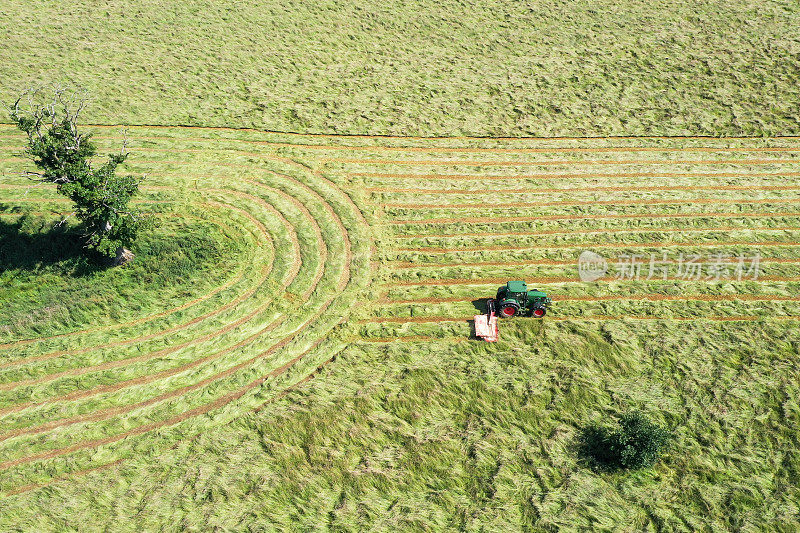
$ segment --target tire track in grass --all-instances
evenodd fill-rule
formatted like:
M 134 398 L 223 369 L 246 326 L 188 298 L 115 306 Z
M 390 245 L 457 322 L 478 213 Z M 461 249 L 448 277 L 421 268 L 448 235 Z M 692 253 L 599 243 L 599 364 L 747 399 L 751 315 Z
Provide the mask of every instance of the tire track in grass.
M 546 266 L 577 266 L 576 260 L 559 260 L 538 259 L 534 260 L 512 261 L 482 262 L 444 263 L 421 263 L 407 262 L 389 263 L 395 269 L 409 270 L 426 268 L 469 268 L 492 267 L 535 266 L 539 265 Z M 791 264 L 800 264 L 800 258 L 778 258 L 760 257 L 759 262 L 764 263 Z M 659 265 L 670 264 L 680 264 L 680 261 L 670 260 L 659 260 Z M 737 261 L 732 258 L 730 260 L 724 261 L 719 261 L 720 264 L 736 265 Z M 533 246 L 530 248 L 547 249 L 552 248 L 548 246 L 537 247 Z M 595 246 L 594 249 L 607 248 L 611 246 Z M 800 246 L 800 242 L 796 244 L 787 244 L 787 246 Z M 646 267 L 649 263 L 643 262 L 642 265 Z M 628 246 L 618 246 L 623 248 Z
M 530 179 L 541 180 L 582 179 L 625 178 L 741 178 L 766 177 L 781 177 L 785 178 L 800 177 L 800 172 L 701 172 L 685 173 L 663 172 L 601 173 L 566 173 L 558 174 L 552 173 L 538 174 L 497 175 L 461 174 L 427 174 L 405 173 L 350 172 L 345 174 L 348 178 L 359 178 L 357 177 L 393 179 L 428 180 L 467 181 L 526 180 Z M 425 192 L 424 188 L 419 192 Z
M 493 203 L 489 206 L 485 203 L 475 204 L 411 204 L 393 203 L 371 204 L 389 208 L 416 210 L 439 209 L 445 210 L 470 209 L 487 209 L 541 207 L 599 205 L 629 206 L 652 205 L 676 205 L 687 204 L 691 205 L 722 204 L 789 204 L 800 203 L 800 198 L 741 198 L 737 199 L 721 198 L 689 198 L 632 200 L 625 198 L 609 200 L 591 200 L 579 201 L 571 200 L 540 202 L 523 202 Z
M 507 282 L 509 278 L 452 278 L 442 279 L 432 278 L 421 280 L 392 280 L 392 285 L 408 287 L 413 286 L 426 286 L 431 284 L 442 285 L 501 285 Z M 576 275 L 573 276 L 529 278 L 529 284 L 571 283 L 583 283 Z M 746 280 L 750 282 L 793 282 L 800 281 L 800 276 L 759 276 L 757 280 Z M 603 282 L 608 281 L 625 281 L 610 277 L 606 277 L 595 280 Z M 666 281 L 686 281 L 684 278 L 674 277 L 668 277 Z M 664 281 L 664 277 L 660 277 L 652 281 Z
M 467 233 L 444 233 L 422 234 L 395 234 L 388 237 L 398 240 L 404 239 L 453 238 L 467 237 L 472 238 L 480 237 L 487 238 L 513 236 L 534 237 L 544 235 L 573 235 L 577 233 L 586 234 L 629 233 L 665 233 L 698 232 L 749 231 L 756 232 L 779 231 L 800 231 L 800 226 L 757 227 L 735 226 L 714 226 L 698 228 L 694 226 L 688 227 L 658 227 L 611 229 L 606 228 L 600 229 L 585 229 L 566 231 L 560 229 L 550 230 L 506 232 L 500 233 L 493 232 Z
M 530 142 L 569 141 L 601 141 L 610 140 L 614 141 L 625 140 L 639 141 L 644 140 L 694 140 L 717 141 L 741 140 L 746 141 L 763 140 L 763 137 L 751 136 L 738 136 L 720 137 L 704 135 L 698 136 L 618 136 L 596 137 L 533 137 L 529 136 L 507 137 L 473 136 L 410 136 L 388 135 L 352 134 L 310 133 L 288 132 L 273 130 L 250 128 L 240 128 L 217 126 L 138 124 L 131 125 L 119 124 L 86 124 L 85 127 L 102 129 L 141 130 L 162 129 L 184 131 L 207 131 L 211 132 L 224 131 L 232 133 L 255 133 L 269 135 L 281 135 L 291 137 L 300 137 L 342 139 L 348 138 L 377 140 L 383 142 L 387 140 L 405 140 L 444 141 L 458 139 L 478 141 L 526 141 Z M 12 123 L 0 123 L 0 126 L 16 132 L 16 125 Z M 777 136 L 777 140 L 800 140 L 800 136 Z
M 211 402 L 185 412 L 169 419 L 140 426 L 119 434 L 92 441 L 79 443 L 67 447 L 49 451 L 0 463 L 0 470 L 6 470 L 10 468 L 35 461 L 53 458 L 83 449 L 94 448 L 104 445 L 113 443 L 128 437 L 145 433 L 163 427 L 177 424 L 192 417 L 207 413 L 238 399 L 250 390 L 262 384 L 269 378 L 269 374 L 254 381 Z M 343 292 L 351 280 L 351 273 L 352 251 L 349 236 L 337 214 L 336 220 L 340 229 L 344 229 L 342 236 L 345 246 L 345 260 L 335 292 L 314 315 L 301 325 L 290 335 L 260 354 L 256 358 L 262 358 L 285 346 L 302 333 L 309 324 L 321 316 L 327 309 Z M 356 303 L 352 301 L 351 306 Z
M 478 167 L 521 167 L 544 166 L 623 166 L 627 165 L 648 166 L 673 165 L 745 165 L 749 166 L 795 164 L 800 163 L 800 159 L 795 158 L 785 159 L 773 158 L 759 159 L 677 160 L 656 159 L 650 160 L 645 159 L 633 160 L 579 160 L 499 161 L 445 160 L 397 160 L 375 159 L 337 158 L 316 158 L 319 163 L 331 163 L 365 165 L 392 166 L 445 166 Z
M 581 320 L 622 320 L 629 319 L 633 320 L 676 321 L 710 321 L 723 322 L 742 321 L 749 322 L 769 319 L 790 320 L 800 321 L 800 316 L 764 316 L 754 315 L 732 316 L 709 316 L 687 317 L 670 317 L 650 315 L 588 315 L 566 316 L 548 316 L 542 319 L 528 319 L 526 316 L 515 320 L 531 320 L 558 321 Z M 419 317 L 390 317 L 367 319 L 359 323 L 394 323 L 398 324 L 413 323 L 470 323 L 474 318 L 470 315 L 462 317 L 439 316 Z
M 667 218 L 765 218 L 790 217 L 800 217 L 800 212 L 702 212 L 698 213 L 649 213 L 645 215 L 640 213 L 628 214 L 614 214 L 592 215 L 585 214 L 563 215 L 517 216 L 504 216 L 499 220 L 500 216 L 490 217 L 467 217 L 455 218 L 447 217 L 431 219 L 409 220 L 390 220 L 386 222 L 391 225 L 417 225 L 486 223 L 529 222 L 567 220 L 591 220 L 644 218 L 650 219 Z
M 0 363 L 0 369 L 36 362 L 39 362 L 69 355 L 77 355 L 91 352 L 91 351 L 118 347 L 149 340 L 185 329 L 217 315 L 236 306 L 256 293 L 266 282 L 272 270 L 272 264 L 264 266 L 256 286 L 225 305 L 193 319 L 185 323 L 169 328 L 138 337 L 131 338 L 95 346 L 86 346 L 79 349 L 63 350 L 7 361 Z M 242 209 L 232 207 L 256 224 L 264 240 L 272 249 L 274 257 L 274 246 L 265 226 L 251 215 Z M 291 228 L 289 222 L 276 210 L 272 214 L 284 223 L 287 228 Z M 294 239 L 298 247 L 293 251 L 298 254 L 299 248 L 296 234 L 290 229 L 290 239 Z M 200 342 L 207 339 L 200 338 L 187 341 L 182 347 L 187 346 L 195 341 Z M 7 390 L 6 384 L 0 384 L 0 390 Z M 159 355 L 162 355 L 173 352 L 167 352 Z M 209 202 L 213 205 L 217 202 Z
M 800 302 L 800 296 L 790 296 L 763 294 L 695 294 L 673 295 L 654 293 L 649 294 L 627 295 L 579 296 L 561 295 L 551 292 L 547 294 L 556 302 L 573 302 L 618 301 L 692 301 L 721 302 L 733 302 L 744 301 L 766 302 L 773 301 Z M 447 297 L 441 298 L 429 297 L 401 300 L 382 298 L 381 303 L 388 305 L 404 305 L 450 303 L 465 303 L 488 298 L 462 297 Z
M 793 191 L 800 190 L 800 186 L 788 185 L 698 185 L 673 186 L 621 186 L 546 188 L 490 189 L 428 189 L 377 187 L 365 187 L 364 190 L 375 193 L 404 193 L 434 195 L 449 195 L 453 194 L 470 195 L 525 194 L 582 193 L 605 192 L 661 192 L 684 191 Z
M 686 242 L 660 241 L 641 243 L 623 243 L 591 244 L 592 247 L 598 249 L 671 247 L 682 246 L 689 247 L 742 246 L 762 246 L 766 247 L 783 246 L 791 247 L 800 246 L 800 242 L 731 240 L 704 242 L 690 241 Z M 500 245 L 496 246 L 484 246 L 448 248 L 444 247 L 420 247 L 396 248 L 397 252 L 432 254 L 443 254 L 465 252 L 500 251 L 521 251 L 535 249 L 562 249 L 581 248 L 582 244 L 550 244 L 540 245 L 532 244 L 521 246 Z M 481 266 L 481 263 L 460 263 L 452 266 Z M 430 263 L 420 263 L 415 266 L 447 266 Z
M 334 145 L 293 143 L 259 140 L 223 138 L 224 141 L 256 145 L 261 145 L 279 148 L 291 148 L 326 151 L 363 151 L 386 152 L 460 153 L 495 153 L 499 154 L 512 153 L 629 153 L 648 152 L 679 153 L 739 153 L 800 152 L 800 146 L 770 147 L 615 147 L 556 147 L 534 148 L 530 147 L 512 148 L 451 147 L 423 146 L 402 147 L 379 145 Z M 220 139 L 197 137 L 140 136 L 136 139 L 168 141 L 213 142 Z M 97 135 L 93 139 L 112 140 L 124 140 L 125 136 Z M 10 137 L 0 136 L 1 139 Z

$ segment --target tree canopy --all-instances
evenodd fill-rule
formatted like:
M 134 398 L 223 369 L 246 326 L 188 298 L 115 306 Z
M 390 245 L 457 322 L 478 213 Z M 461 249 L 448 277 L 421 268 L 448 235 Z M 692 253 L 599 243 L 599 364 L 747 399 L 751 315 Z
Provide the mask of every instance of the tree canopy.
M 82 223 L 86 239 L 86 247 L 105 256 L 129 258 L 133 256 L 126 248 L 134 242 L 138 233 L 145 227 L 146 218 L 128 205 L 137 191 L 143 178 L 116 175 L 117 167 L 125 161 L 129 155 L 125 141 L 119 154 L 109 154 L 107 162 L 97 167 L 93 167 L 92 160 L 97 154 L 96 146 L 90 140 L 91 134 L 78 132 L 79 115 L 87 103 L 86 91 L 55 88 L 43 103 L 41 90 L 28 91 L 15 101 L 11 110 L 11 117 L 19 129 L 26 133 L 28 140 L 25 152 L 39 170 L 26 173 L 31 179 L 57 184 L 57 191 L 75 202 L 75 215 Z M 23 99 L 27 99 L 27 105 L 22 105 Z

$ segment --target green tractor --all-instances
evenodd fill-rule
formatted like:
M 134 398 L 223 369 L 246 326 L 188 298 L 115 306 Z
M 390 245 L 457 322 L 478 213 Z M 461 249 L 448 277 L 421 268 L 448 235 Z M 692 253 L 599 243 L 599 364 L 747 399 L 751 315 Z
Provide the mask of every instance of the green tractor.
M 517 316 L 527 316 L 539 318 L 544 317 L 551 302 L 546 293 L 536 290 L 529 290 L 525 281 L 510 281 L 498 289 L 496 299 L 490 299 L 487 304 L 489 315 L 496 313 L 500 317 L 507 318 Z

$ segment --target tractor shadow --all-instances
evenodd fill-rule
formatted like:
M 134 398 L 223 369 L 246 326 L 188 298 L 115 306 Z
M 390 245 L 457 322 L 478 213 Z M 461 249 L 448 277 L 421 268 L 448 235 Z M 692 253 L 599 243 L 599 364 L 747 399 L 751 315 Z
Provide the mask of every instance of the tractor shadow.
M 487 313 L 487 309 L 488 303 L 489 298 L 482 298 L 471 301 L 474 308 L 481 314 Z
M 34 271 L 48 267 L 56 267 L 76 276 L 83 276 L 107 268 L 102 262 L 87 257 L 83 238 L 78 229 L 71 227 L 53 225 L 52 220 L 36 216 L 24 215 L 11 223 L 0 219 L 0 273 L 7 270 Z
M 487 303 L 490 298 L 482 298 L 471 301 L 473 306 L 477 312 L 477 314 L 487 314 Z M 475 326 L 475 320 L 473 319 L 468 320 L 470 327 L 470 340 L 482 340 L 477 336 Z
M 475 320 L 473 319 L 468 320 L 468 321 L 470 328 L 470 340 L 482 340 L 477 336 L 475 324 Z

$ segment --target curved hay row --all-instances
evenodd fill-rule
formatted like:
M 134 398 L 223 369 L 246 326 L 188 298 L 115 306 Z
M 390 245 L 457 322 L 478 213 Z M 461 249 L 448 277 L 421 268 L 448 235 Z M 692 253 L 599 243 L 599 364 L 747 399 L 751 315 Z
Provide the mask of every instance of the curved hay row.
M 187 418 L 213 409 L 238 397 L 264 381 L 264 377 L 239 390 L 226 395 L 211 404 L 191 410 L 165 421 L 157 422 L 137 428 L 116 436 L 105 439 L 82 443 L 58 450 L 45 452 L 3 463 L 0 468 L 11 468 L 18 465 L 63 454 L 80 449 L 97 446 L 166 425 L 171 425 Z M 231 374 L 262 357 L 284 346 L 301 333 L 317 318 L 322 315 L 336 296 L 335 294 L 315 315 L 304 323 L 291 335 L 258 356 L 229 369 L 216 377 L 218 379 Z M 345 231 L 343 240 L 347 249 L 345 264 L 349 267 L 351 253 L 349 240 L 344 226 L 337 215 L 336 220 L 338 228 Z M 338 292 L 348 285 L 350 277 L 349 268 L 345 268 L 341 279 L 337 287 Z M 53 427 L 64 425 L 64 421 L 59 421 L 40 428 L 14 433 L 28 433 L 40 431 L 47 431 Z M 118 411 L 108 411 L 103 413 L 90 414 L 85 418 L 90 419 L 104 418 L 118 413 Z M 305 352 L 283 367 L 288 368 L 307 352 L 318 345 L 321 340 Z M 325 209 L 332 214 L 336 214 L 332 207 L 325 202 Z M 210 381 L 206 380 L 200 384 L 195 384 L 192 388 L 200 388 Z M 76 423 L 81 420 L 76 418 L 65 422 L 70 423 Z M 154 403 L 162 398 L 148 400 L 148 403 Z M 363 215 L 358 211 L 357 216 L 363 221 Z M 315 275 L 316 280 L 320 279 L 319 271 Z M 348 196 L 346 203 L 352 203 Z M 16 435 L 8 435 L 4 438 L 10 438 Z M 186 390 L 172 393 L 179 394 Z M 134 408 L 141 407 L 138 403 Z
M 211 402 L 166 420 L 155 422 L 135 428 L 120 434 L 93 441 L 79 443 L 62 449 L 53 450 L 0 463 L 0 470 L 31 462 L 55 457 L 82 449 L 95 447 L 116 442 L 130 436 L 144 433 L 158 428 L 177 424 L 191 417 L 206 413 L 222 406 L 240 397 L 248 391 L 264 382 L 270 376 L 265 376 L 254 381 Z M 291 334 L 258 355 L 218 375 L 217 379 L 229 375 L 259 359 L 261 359 L 288 344 L 325 311 L 347 285 L 351 277 L 349 268 L 343 268 L 341 274 L 336 293 L 325 301 L 322 307 Z M 346 252 L 346 265 L 349 265 L 352 254 L 348 238 L 345 232 Z
M 246 339 L 226 348 L 178 367 L 117 383 L 50 399 L 44 402 L 21 404 L 13 408 L 0 411 L 3 414 L 19 411 L 24 408 L 43 405 L 59 401 L 80 399 L 103 393 L 115 392 L 128 387 L 145 384 L 172 376 L 218 358 L 257 339 L 261 335 L 275 328 L 279 323 L 272 322 Z M 223 331 L 228 331 L 245 322 L 264 310 L 274 299 L 270 299 L 267 303 L 262 304 L 253 312 L 226 326 L 221 330 L 190 341 L 181 345 L 141 356 L 143 360 L 171 353 L 186 345 L 209 339 Z M 297 276 L 301 266 L 299 244 L 296 234 L 292 231 L 292 244 L 295 249 L 292 267 L 283 281 L 282 290 L 286 289 Z M 173 392 L 134 405 L 131 409 L 114 408 L 103 411 L 109 416 L 98 416 L 97 420 L 107 418 L 117 413 L 125 412 L 177 396 L 178 395 Z M 245 193 L 227 190 L 216 190 L 215 192 L 232 194 L 259 202 L 263 209 L 271 211 L 275 208 L 259 198 Z M 74 375 L 112 366 L 107 363 L 93 367 L 81 367 L 67 374 Z M 91 414 L 84 417 L 75 417 L 72 423 L 94 419 Z M 285 225 L 290 224 L 276 209 L 272 215 L 279 217 Z M 320 239 L 317 243 L 318 248 L 326 250 L 326 246 L 318 231 Z M 320 280 L 323 263 L 319 263 L 315 279 Z M 302 296 L 306 299 L 315 287 L 316 282 Z M 319 231 L 318 226 L 309 213 L 309 222 Z M 0 437 L 1 441 L 16 435 L 6 434 Z M 185 392 L 199 388 L 196 386 L 183 388 Z M 65 425 L 51 422 L 56 427 Z
M 212 298 L 221 292 L 240 282 L 243 278 L 245 270 L 241 264 L 236 270 L 237 275 L 206 293 L 191 300 L 166 310 L 132 320 L 95 327 L 82 329 L 60 334 L 21 340 L 0 344 L 0 350 L 25 346 L 35 343 L 64 338 L 85 334 L 125 328 L 144 324 L 180 312 Z M 223 207 L 237 210 L 234 207 L 219 203 L 199 202 L 193 202 L 189 205 L 196 207 Z M 0 369 L 16 364 L 16 362 L 4 362 L 0 364 Z M 228 226 L 216 220 L 211 222 L 229 230 L 231 226 Z M 26 213 L 0 213 L 2 215 L 15 215 L 20 216 Z M 267 240 L 265 244 L 272 246 L 271 240 Z M 178 215 L 169 214 L 173 217 Z
M 234 307 L 254 294 L 266 281 L 272 269 L 272 264 L 263 265 L 260 277 L 257 281 L 256 286 L 225 305 L 214 309 L 206 314 L 194 318 L 189 321 L 170 328 L 146 335 L 99 345 L 93 345 L 85 346 L 79 349 L 55 351 L 34 356 L 29 356 L 0 363 L 0 369 L 29 363 L 42 361 L 60 357 L 76 355 L 90 352 L 95 350 L 118 347 L 141 342 L 174 333 L 206 320 Z M 246 211 L 235 207 L 216 202 L 206 202 L 210 205 L 222 206 L 239 212 L 257 226 L 262 239 L 262 243 L 267 244 L 274 253 L 274 245 L 265 226 Z M 287 226 L 291 227 L 288 222 L 276 210 L 273 214 Z M 65 336 L 61 335 L 26 341 L 25 344 L 32 342 Z M 299 243 L 294 253 L 299 255 Z M 172 352 L 161 352 L 158 356 L 167 354 Z M 293 234 L 293 243 L 296 243 L 296 235 Z M 0 390 L 4 390 L 4 384 L 0 384 Z

